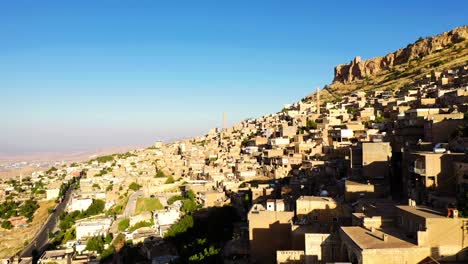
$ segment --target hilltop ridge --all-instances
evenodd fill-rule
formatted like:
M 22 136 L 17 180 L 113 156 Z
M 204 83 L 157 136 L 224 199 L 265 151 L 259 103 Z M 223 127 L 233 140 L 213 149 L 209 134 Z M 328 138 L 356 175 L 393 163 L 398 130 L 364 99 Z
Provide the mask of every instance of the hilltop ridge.
M 321 97 L 327 101 L 356 91 L 366 91 L 381 90 L 394 91 L 433 71 L 461 66 L 468 61 L 468 26 L 462 26 L 432 37 L 421 38 L 403 48 L 397 50 L 386 55 L 363 60 L 357 55 L 350 63 L 337 65 L 334 69 L 334 77 L 332 83 L 322 88 Z M 311 98 L 316 95 L 314 93 L 305 98 Z
M 426 38 L 425 39 L 421 38 L 414 43 L 410 44 L 406 47 L 397 50 L 384 56 L 377 57 L 366 60 L 362 60 L 359 56 L 354 58 L 350 63 L 336 66 L 334 70 L 334 77 L 333 82 L 339 82 L 344 84 L 348 84 L 358 80 L 362 80 L 368 77 L 374 76 L 385 70 L 391 70 L 392 67 L 404 64 L 414 59 L 421 59 L 429 55 L 449 47 L 466 40 L 468 36 L 468 26 L 462 26 L 435 36 Z

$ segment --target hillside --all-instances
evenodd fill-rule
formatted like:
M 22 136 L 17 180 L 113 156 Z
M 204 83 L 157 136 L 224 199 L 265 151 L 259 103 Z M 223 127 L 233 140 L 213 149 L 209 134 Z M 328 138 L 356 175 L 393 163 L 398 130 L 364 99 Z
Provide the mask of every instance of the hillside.
M 334 77 L 333 82 L 329 85 L 325 86 L 321 93 L 321 97 L 326 100 L 337 98 L 355 91 L 390 90 L 395 90 L 403 87 L 431 72 L 456 67 L 465 64 L 468 60 L 468 26 L 462 26 L 433 37 L 421 38 L 414 43 L 410 44 L 405 47 L 384 56 L 363 60 L 359 57 L 355 57 L 350 63 L 336 66 L 334 70 Z M 312 98 L 313 94 L 308 96 Z

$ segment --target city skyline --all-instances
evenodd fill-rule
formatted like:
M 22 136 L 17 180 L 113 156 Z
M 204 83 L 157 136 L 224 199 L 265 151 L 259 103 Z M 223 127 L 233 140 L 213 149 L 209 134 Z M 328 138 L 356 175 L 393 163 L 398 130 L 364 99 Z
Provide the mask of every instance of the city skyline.
M 438 34 L 463 24 L 468 5 L 460 0 L 455 11 L 449 14 L 440 11 L 437 5 L 426 2 L 379 4 L 368 2 L 343 4 L 339 10 L 329 4 L 318 8 L 313 3 L 299 2 L 295 5 L 283 5 L 279 2 L 239 2 L 235 4 L 187 3 L 183 5 L 144 2 L 100 3 L 84 2 L 73 3 L 49 2 L 36 3 L 0 3 L 0 32 L 6 41 L 0 42 L 0 86 L 2 90 L 0 152 L 13 154 L 39 152 L 86 150 L 115 146 L 148 145 L 159 138 L 166 141 L 205 134 L 210 128 L 222 126 L 222 113 L 227 112 L 227 124 L 231 125 L 245 119 L 279 111 L 284 104 L 296 101 L 332 81 L 334 66 L 348 62 L 355 56 L 369 58 L 388 53 L 416 40 L 415 36 L 423 37 Z

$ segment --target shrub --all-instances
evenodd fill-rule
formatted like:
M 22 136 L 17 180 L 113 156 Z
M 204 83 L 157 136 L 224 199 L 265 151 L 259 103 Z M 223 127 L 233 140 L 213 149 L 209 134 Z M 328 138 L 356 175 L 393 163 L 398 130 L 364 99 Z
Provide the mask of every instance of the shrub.
M 130 227 L 128 231 L 131 232 L 132 232 L 140 228 L 145 227 L 151 227 L 153 224 L 151 222 L 145 221 L 141 221 L 137 223 L 131 227 Z
M 175 182 L 174 178 L 171 176 L 169 176 L 165 182 L 165 184 L 171 184 Z
M 13 226 L 10 221 L 6 220 L 8 221 L 3 221 L 1 225 L 2 228 L 7 229 L 9 230 L 13 228 Z
M 28 221 L 32 221 L 33 215 L 39 206 L 37 203 L 37 201 L 30 199 L 31 200 L 27 200 L 20 208 L 19 213 L 24 216 L 28 218 Z
M 108 248 L 102 251 L 101 256 L 101 263 L 107 263 L 104 261 L 102 260 L 110 259 L 110 257 L 114 254 L 115 250 L 116 249 L 112 246 L 109 246 Z
M 174 196 L 173 196 L 168 199 L 167 202 L 170 206 L 172 204 L 176 201 L 185 199 L 183 198 L 185 197 L 178 195 Z
M 83 215 L 84 217 L 96 215 L 102 213 L 105 207 L 105 203 L 103 200 L 97 199 L 93 199 L 92 203 L 88 208 L 87 210 L 83 212 Z
M 126 230 L 129 226 L 129 220 L 130 219 L 126 218 L 122 220 L 118 223 L 118 230 L 121 231 L 122 231 Z
M 104 249 L 104 243 L 105 245 L 104 238 L 101 236 L 96 236 L 91 238 L 87 241 L 86 248 L 84 249 L 91 251 L 95 251 L 98 253 L 102 253 Z
M 138 191 L 142 186 L 136 183 L 137 182 L 132 182 L 129 187 L 129 189 L 130 189 L 134 191 Z
M 186 193 L 187 198 L 193 201 L 195 200 L 195 195 L 193 191 L 192 190 L 188 190 Z
M 197 208 L 197 204 L 196 202 L 189 199 L 184 199 L 183 202 L 182 211 L 187 212 L 192 212 L 196 210 Z
M 111 244 L 112 240 L 113 240 L 113 236 L 112 233 L 110 233 L 106 235 L 105 239 L 105 243 L 107 244 Z
M 155 177 L 156 178 L 162 178 L 166 177 L 165 173 L 161 170 L 157 170 Z
M 94 159 L 100 163 L 104 163 L 109 162 L 114 160 L 114 157 L 111 155 L 107 155 L 106 156 L 102 156 L 95 158 L 97 159 Z
M 316 129 L 317 127 L 317 125 L 314 120 L 307 120 L 307 121 L 306 125 L 308 129 Z
M 167 238 L 174 237 L 180 234 L 187 232 L 187 230 L 193 227 L 194 223 L 193 217 L 190 215 L 186 215 L 180 219 L 177 223 L 171 226 L 167 232 L 166 231 L 165 238 Z

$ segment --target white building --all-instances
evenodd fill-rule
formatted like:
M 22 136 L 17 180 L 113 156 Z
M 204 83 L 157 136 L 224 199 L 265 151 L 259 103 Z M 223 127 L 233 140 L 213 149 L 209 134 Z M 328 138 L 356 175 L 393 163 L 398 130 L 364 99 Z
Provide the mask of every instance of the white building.
M 89 198 L 72 198 L 72 199 L 68 208 L 69 213 L 70 212 L 75 211 L 84 211 L 89 208 L 89 207 L 92 203 L 93 199 Z
M 289 145 L 290 141 L 290 139 L 288 138 L 277 137 L 279 138 L 274 138 L 270 139 L 270 145 L 275 146 L 282 146 Z
M 76 239 L 78 240 L 82 240 L 82 239 L 100 235 L 107 235 L 110 227 L 112 223 L 112 219 L 108 218 L 99 218 L 101 219 L 84 220 L 78 221 L 75 223 L 76 229 Z
M 160 236 L 163 236 L 168 227 L 172 226 L 174 224 L 179 220 L 180 216 L 180 211 L 173 209 L 167 209 L 169 210 L 164 210 L 156 211 L 154 214 L 154 222 L 156 227 L 156 231 L 158 232 Z
M 46 190 L 46 194 L 47 200 L 54 200 L 58 198 L 59 197 L 60 189 L 58 188 L 54 188 L 52 189 L 48 189 Z

